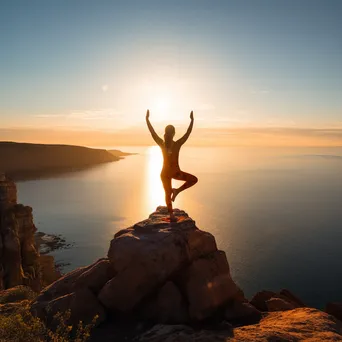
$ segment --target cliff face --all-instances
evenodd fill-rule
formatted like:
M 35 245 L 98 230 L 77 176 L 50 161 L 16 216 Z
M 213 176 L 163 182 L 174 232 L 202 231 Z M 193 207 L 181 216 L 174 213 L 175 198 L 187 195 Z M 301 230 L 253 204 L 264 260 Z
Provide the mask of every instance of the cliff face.
M 36 249 L 34 241 L 34 236 L 36 228 L 33 222 L 32 208 L 17 203 L 17 192 L 15 183 L 7 179 L 2 174 L 0 177 L 0 274 L 0 289 L 5 289 L 20 285 L 28 285 L 35 291 L 39 291 L 41 287 L 40 275 L 39 254 Z

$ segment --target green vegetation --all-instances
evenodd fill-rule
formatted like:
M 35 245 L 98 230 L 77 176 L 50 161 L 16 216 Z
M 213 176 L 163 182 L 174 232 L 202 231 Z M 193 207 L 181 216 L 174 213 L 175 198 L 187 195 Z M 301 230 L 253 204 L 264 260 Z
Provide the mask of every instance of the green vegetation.
M 18 302 L 24 300 L 32 300 L 36 298 L 37 294 L 31 289 L 27 286 L 20 285 L 13 288 L 8 289 L 0 292 L 0 304 L 13 303 Z
M 90 333 L 95 324 L 98 317 L 94 317 L 92 324 L 84 325 L 81 321 L 77 326 L 69 325 L 68 322 L 70 318 L 70 311 L 63 313 L 59 313 L 54 316 L 53 323 L 56 328 L 53 330 L 48 329 L 45 325 L 39 318 L 35 317 L 30 313 L 28 304 L 17 308 L 19 309 L 9 314 L 0 314 L 0 341 L 13 342 L 46 342 L 69 342 L 67 341 L 84 342 L 90 338 Z

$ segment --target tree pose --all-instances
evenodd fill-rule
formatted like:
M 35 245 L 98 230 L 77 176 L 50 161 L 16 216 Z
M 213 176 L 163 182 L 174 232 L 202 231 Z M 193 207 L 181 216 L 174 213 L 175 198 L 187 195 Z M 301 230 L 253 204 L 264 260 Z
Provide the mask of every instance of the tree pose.
M 179 154 L 181 146 L 186 142 L 192 131 L 194 120 L 193 111 L 191 111 L 190 116 L 191 122 L 184 136 L 176 141 L 173 140 L 175 133 L 175 127 L 171 125 L 166 126 L 165 129 L 164 140 L 159 137 L 152 126 L 149 120 L 149 110 L 147 110 L 146 117 L 146 122 L 153 139 L 162 150 L 163 158 L 163 167 L 161 173 L 161 178 L 165 192 L 165 199 L 170 217 L 170 221 L 175 221 L 177 220 L 173 213 L 172 203 L 176 198 L 179 193 L 192 186 L 198 182 L 198 178 L 191 174 L 182 171 L 179 166 Z M 183 185 L 176 189 L 172 187 L 172 179 L 186 181 Z

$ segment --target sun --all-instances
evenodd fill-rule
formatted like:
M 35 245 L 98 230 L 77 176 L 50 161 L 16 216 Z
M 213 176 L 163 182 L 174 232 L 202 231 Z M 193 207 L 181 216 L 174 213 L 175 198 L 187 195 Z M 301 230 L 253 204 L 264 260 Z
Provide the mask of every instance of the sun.
M 162 121 L 168 118 L 170 110 L 171 105 L 170 100 L 166 97 L 157 97 L 153 102 L 151 109 L 155 112 L 156 118 L 158 121 Z

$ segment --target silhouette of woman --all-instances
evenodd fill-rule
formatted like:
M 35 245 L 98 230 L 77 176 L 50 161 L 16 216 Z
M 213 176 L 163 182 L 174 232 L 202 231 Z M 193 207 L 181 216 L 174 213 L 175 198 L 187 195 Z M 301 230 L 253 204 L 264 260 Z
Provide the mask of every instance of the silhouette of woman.
M 175 222 L 177 220 L 173 213 L 172 203 L 176 198 L 179 193 L 192 186 L 198 182 L 198 179 L 194 175 L 181 171 L 178 160 L 181 146 L 186 142 L 192 131 L 194 121 L 193 112 L 191 110 L 190 116 L 191 122 L 186 133 L 185 133 L 183 137 L 176 141 L 173 140 L 175 133 L 175 127 L 171 125 L 166 126 L 165 129 L 164 140 L 159 137 L 152 126 L 149 120 L 149 110 L 147 110 L 146 117 L 146 122 L 153 139 L 161 148 L 163 156 L 163 167 L 161 173 L 161 178 L 165 192 L 165 199 L 170 217 L 170 221 Z M 186 181 L 183 185 L 176 189 L 172 187 L 172 179 Z

